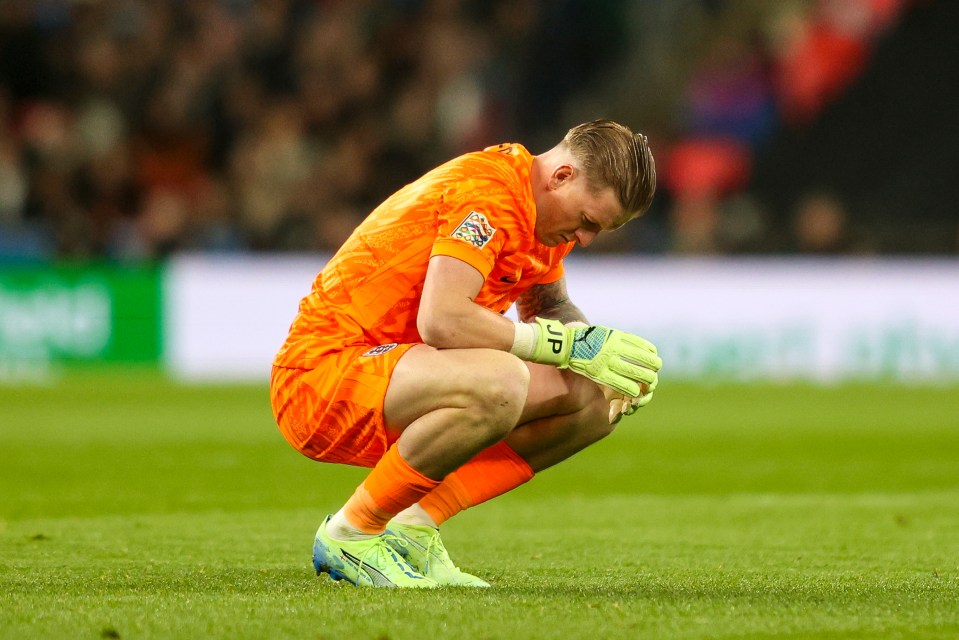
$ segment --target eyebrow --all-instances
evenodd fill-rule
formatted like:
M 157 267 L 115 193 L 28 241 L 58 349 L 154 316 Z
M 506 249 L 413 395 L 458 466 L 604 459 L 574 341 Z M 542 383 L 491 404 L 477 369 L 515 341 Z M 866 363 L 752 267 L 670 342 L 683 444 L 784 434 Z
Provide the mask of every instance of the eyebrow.
M 584 226 L 588 226 L 592 229 L 594 228 L 601 231 L 605 230 L 601 225 L 591 218 L 589 216 L 586 212 L 582 212 L 582 217 L 584 221 Z

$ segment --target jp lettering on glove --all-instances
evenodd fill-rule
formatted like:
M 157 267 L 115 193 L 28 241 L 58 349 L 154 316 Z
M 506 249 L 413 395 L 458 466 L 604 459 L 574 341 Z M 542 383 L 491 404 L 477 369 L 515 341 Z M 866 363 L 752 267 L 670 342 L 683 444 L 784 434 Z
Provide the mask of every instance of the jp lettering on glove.
M 518 323 L 515 340 L 511 352 L 526 360 L 569 369 L 617 392 L 628 398 L 643 398 L 642 385 L 650 385 L 654 383 L 662 363 L 654 346 L 641 337 L 600 325 L 578 326 L 567 326 L 557 320 L 536 318 L 536 323 Z

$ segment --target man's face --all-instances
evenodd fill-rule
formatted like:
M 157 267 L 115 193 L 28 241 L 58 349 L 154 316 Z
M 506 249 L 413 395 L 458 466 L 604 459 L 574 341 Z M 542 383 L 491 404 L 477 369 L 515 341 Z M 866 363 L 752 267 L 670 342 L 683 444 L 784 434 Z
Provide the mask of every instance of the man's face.
M 584 247 L 589 245 L 600 231 L 611 230 L 622 215 L 623 211 L 613 190 L 607 187 L 595 193 L 590 191 L 587 179 L 583 173 L 564 164 L 557 168 L 549 178 L 545 192 L 537 204 L 537 215 L 535 227 L 536 237 L 541 243 L 551 247 L 571 242 L 577 242 Z

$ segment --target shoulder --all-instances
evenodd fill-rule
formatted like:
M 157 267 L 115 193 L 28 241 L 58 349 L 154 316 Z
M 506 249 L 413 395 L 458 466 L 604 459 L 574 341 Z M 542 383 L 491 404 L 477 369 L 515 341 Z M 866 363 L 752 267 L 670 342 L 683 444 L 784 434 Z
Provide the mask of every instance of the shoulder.
M 519 143 L 502 143 L 485 149 L 476 154 L 497 170 L 505 173 L 511 181 L 528 182 L 533 158 L 527 149 Z
M 431 171 L 426 177 L 428 182 L 441 192 L 440 201 L 451 208 L 477 206 L 501 211 L 512 210 L 525 213 L 531 206 L 532 189 L 529 178 L 529 166 L 522 161 L 522 154 L 528 155 L 524 148 L 521 153 L 509 150 L 512 145 L 499 145 L 484 150 L 468 153 L 453 159 Z
M 504 143 L 466 154 L 449 161 L 445 166 L 452 170 L 462 171 L 471 178 L 478 179 L 492 180 L 512 189 L 529 181 L 530 169 L 532 165 L 532 155 L 521 145 L 517 143 Z

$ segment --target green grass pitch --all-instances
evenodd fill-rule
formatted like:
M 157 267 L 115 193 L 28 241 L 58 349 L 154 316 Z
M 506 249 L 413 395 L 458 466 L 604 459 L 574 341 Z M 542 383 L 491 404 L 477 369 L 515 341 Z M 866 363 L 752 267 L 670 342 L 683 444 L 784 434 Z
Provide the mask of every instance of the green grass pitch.
M 0 387 L 0 638 L 325 638 L 332 639 L 753 638 L 959 638 L 959 389 L 858 385 L 823 388 L 803 386 L 683 386 L 664 379 L 653 405 L 624 422 L 613 436 L 512 493 L 462 514 L 444 526 L 446 542 L 458 564 L 492 582 L 491 590 L 444 589 L 432 593 L 357 589 L 314 576 L 309 558 L 313 534 L 323 515 L 339 506 L 363 476 L 364 470 L 313 463 L 285 444 L 273 424 L 262 386 L 177 386 L 155 375 L 99 373 L 70 377 L 52 388 Z

